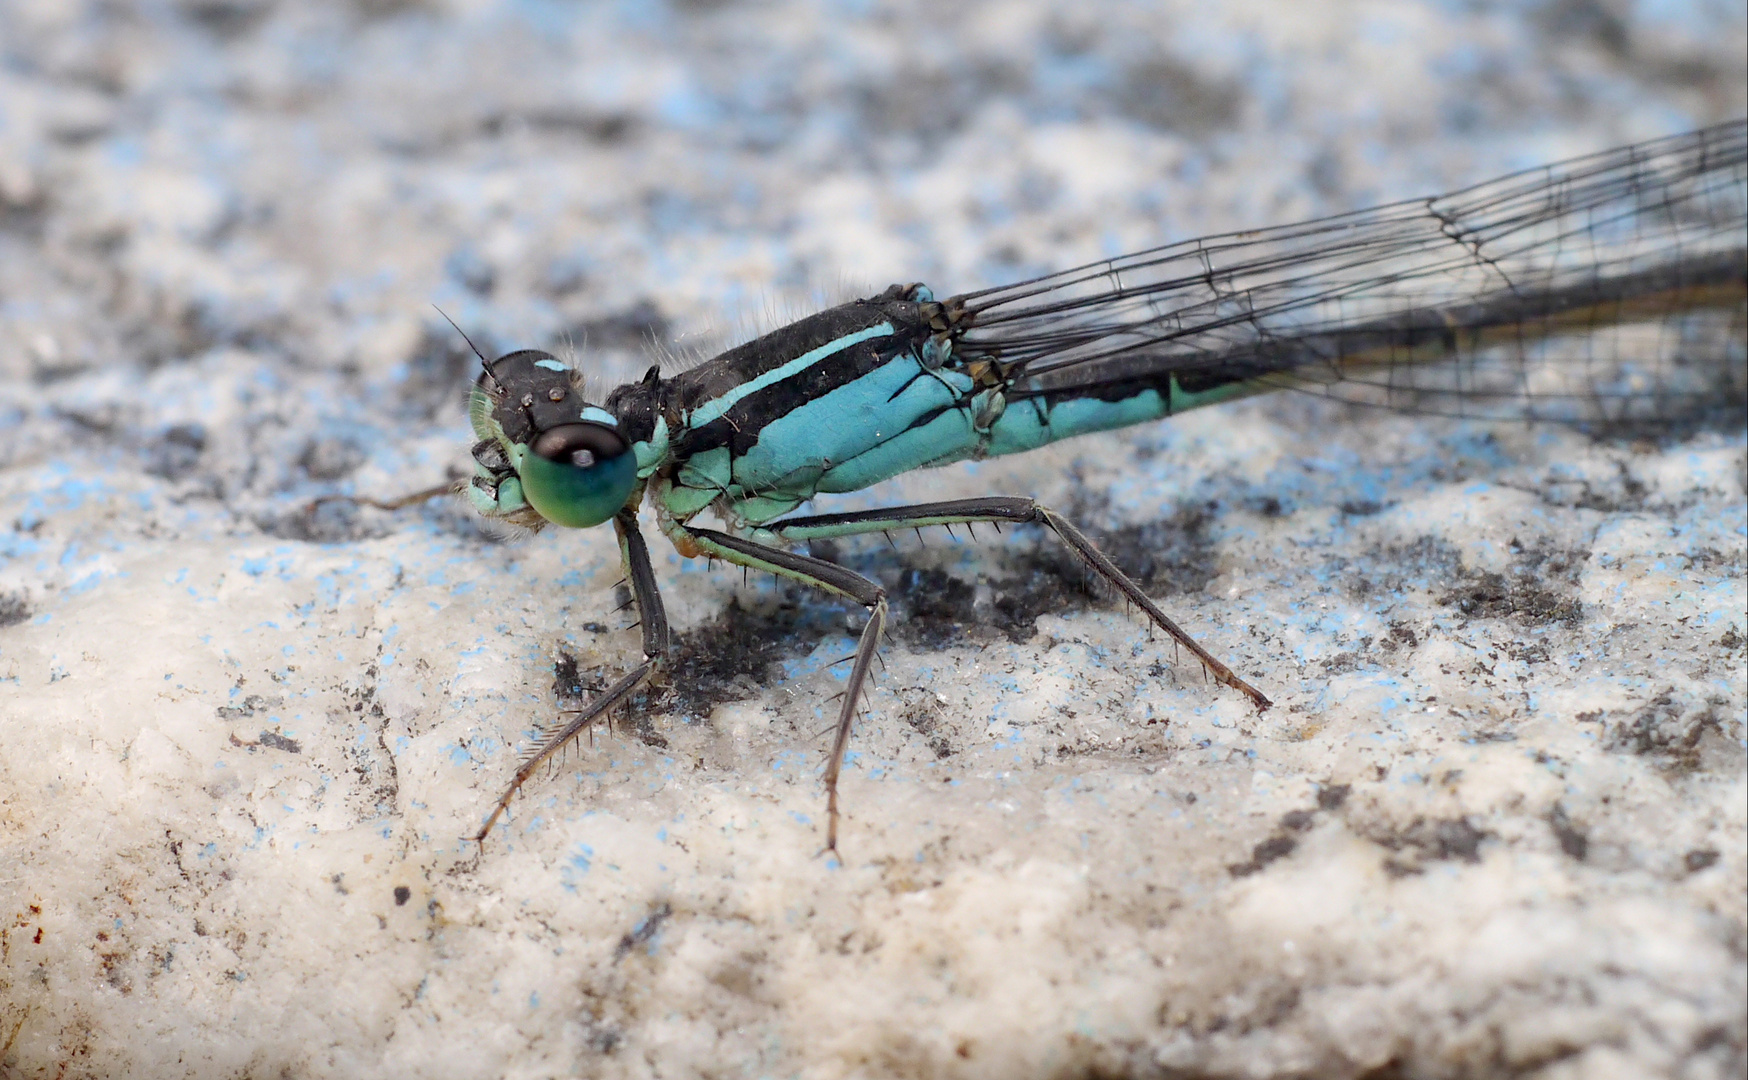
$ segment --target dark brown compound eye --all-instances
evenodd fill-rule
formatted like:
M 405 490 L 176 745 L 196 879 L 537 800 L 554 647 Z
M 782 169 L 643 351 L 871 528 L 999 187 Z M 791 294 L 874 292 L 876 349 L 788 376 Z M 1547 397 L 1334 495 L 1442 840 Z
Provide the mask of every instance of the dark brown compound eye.
M 601 461 L 611 460 L 627 452 L 629 446 L 618 433 L 603 425 L 591 423 L 574 423 L 557 426 L 542 433 L 532 445 L 534 453 L 550 461 L 588 468 Z

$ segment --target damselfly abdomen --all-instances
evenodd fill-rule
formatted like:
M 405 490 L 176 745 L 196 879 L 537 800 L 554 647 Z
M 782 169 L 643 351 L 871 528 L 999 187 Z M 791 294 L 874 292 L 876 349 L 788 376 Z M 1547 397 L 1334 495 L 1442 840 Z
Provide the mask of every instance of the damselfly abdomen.
M 1595 424 L 1670 424 L 1721 411 L 1740 419 L 1744 405 L 1743 311 L 1748 300 L 1748 122 L 1740 121 L 1521 173 L 1452 193 L 1294 225 L 1174 244 L 1003 287 L 938 299 L 924 284 L 904 284 L 799 320 L 669 378 L 656 368 L 595 404 L 582 400 L 579 372 L 542 351 L 518 351 L 485 363 L 470 402 L 476 470 L 465 491 L 480 513 L 530 527 L 614 524 L 643 630 L 643 662 L 539 739 L 478 834 L 482 840 L 524 783 L 571 740 L 619 707 L 665 665 L 669 628 L 637 516 L 645 502 L 676 549 L 787 577 L 868 608 L 824 772 L 828 801 L 827 848 L 837 845 L 837 775 L 863 686 L 889 618 L 884 589 L 855 571 L 789 548 L 808 541 L 932 525 L 1027 522 L 1045 526 L 1225 685 L 1266 709 L 1268 698 L 1193 640 L 1065 517 L 1025 496 L 1003 495 L 851 513 L 796 515 L 816 495 L 853 491 L 915 469 L 1021 451 L 1274 389 L 1293 388 L 1430 413 Z M 707 508 L 723 522 L 719 530 L 694 523 Z

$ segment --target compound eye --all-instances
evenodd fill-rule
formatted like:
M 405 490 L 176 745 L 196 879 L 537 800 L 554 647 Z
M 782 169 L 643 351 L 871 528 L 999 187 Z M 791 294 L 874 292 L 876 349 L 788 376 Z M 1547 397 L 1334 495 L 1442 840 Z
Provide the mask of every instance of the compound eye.
M 623 508 L 637 486 L 637 462 L 623 436 L 605 424 L 582 421 L 557 425 L 538 436 L 521 458 L 517 469 L 524 499 L 534 511 L 551 523 L 568 527 L 587 527 L 604 522 Z
M 628 452 L 628 445 L 618 433 L 603 425 L 591 423 L 574 423 L 557 426 L 544 432 L 536 439 L 531 448 L 535 454 L 549 461 L 571 465 L 580 468 L 590 468 L 599 462 L 615 459 Z

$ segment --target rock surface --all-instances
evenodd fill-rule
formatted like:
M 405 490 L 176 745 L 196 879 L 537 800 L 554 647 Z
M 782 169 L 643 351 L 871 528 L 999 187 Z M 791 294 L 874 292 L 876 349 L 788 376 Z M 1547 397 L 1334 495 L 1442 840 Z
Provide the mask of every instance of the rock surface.
M 1740 6 L 1082 3 L 569 5 L 531 0 L 185 0 L 132 4 L 3 0 L 0 17 L 0 1074 L 6 1077 L 1111 1076 L 1740 1077 L 1748 1060 L 1748 652 L 1744 433 L 1739 428 L 1636 441 L 1350 410 L 1307 398 L 1262 399 L 1012 458 L 904 478 L 834 507 L 1002 492 L 1034 494 L 1073 513 L 1184 625 L 1276 700 L 1265 714 L 1204 682 L 1034 534 L 842 545 L 838 556 L 888 586 L 900 617 L 846 770 L 843 862 L 823 857 L 822 734 L 861 613 L 656 551 L 681 650 L 669 683 L 531 787 L 484 848 L 469 843 L 533 728 L 638 657 L 606 531 L 504 539 L 444 503 L 392 513 L 307 502 L 337 490 L 385 497 L 437 483 L 468 459 L 462 397 L 475 361 L 433 303 L 488 349 L 572 349 L 608 387 L 662 356 L 679 363 L 840 295 L 920 279 L 947 293 L 1162 242 L 1404 197 L 1740 114 L 1748 97 Z

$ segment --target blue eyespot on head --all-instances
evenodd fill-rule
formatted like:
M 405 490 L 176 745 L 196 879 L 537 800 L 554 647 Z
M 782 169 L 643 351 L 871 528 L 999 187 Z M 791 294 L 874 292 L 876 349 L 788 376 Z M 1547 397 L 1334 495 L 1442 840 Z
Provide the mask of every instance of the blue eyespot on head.
M 625 505 L 637 483 L 637 463 L 624 438 L 613 428 L 598 422 L 577 422 L 556 426 L 539 434 L 522 457 L 519 473 L 523 496 L 530 507 L 550 523 L 568 527 L 589 527 L 607 521 Z

